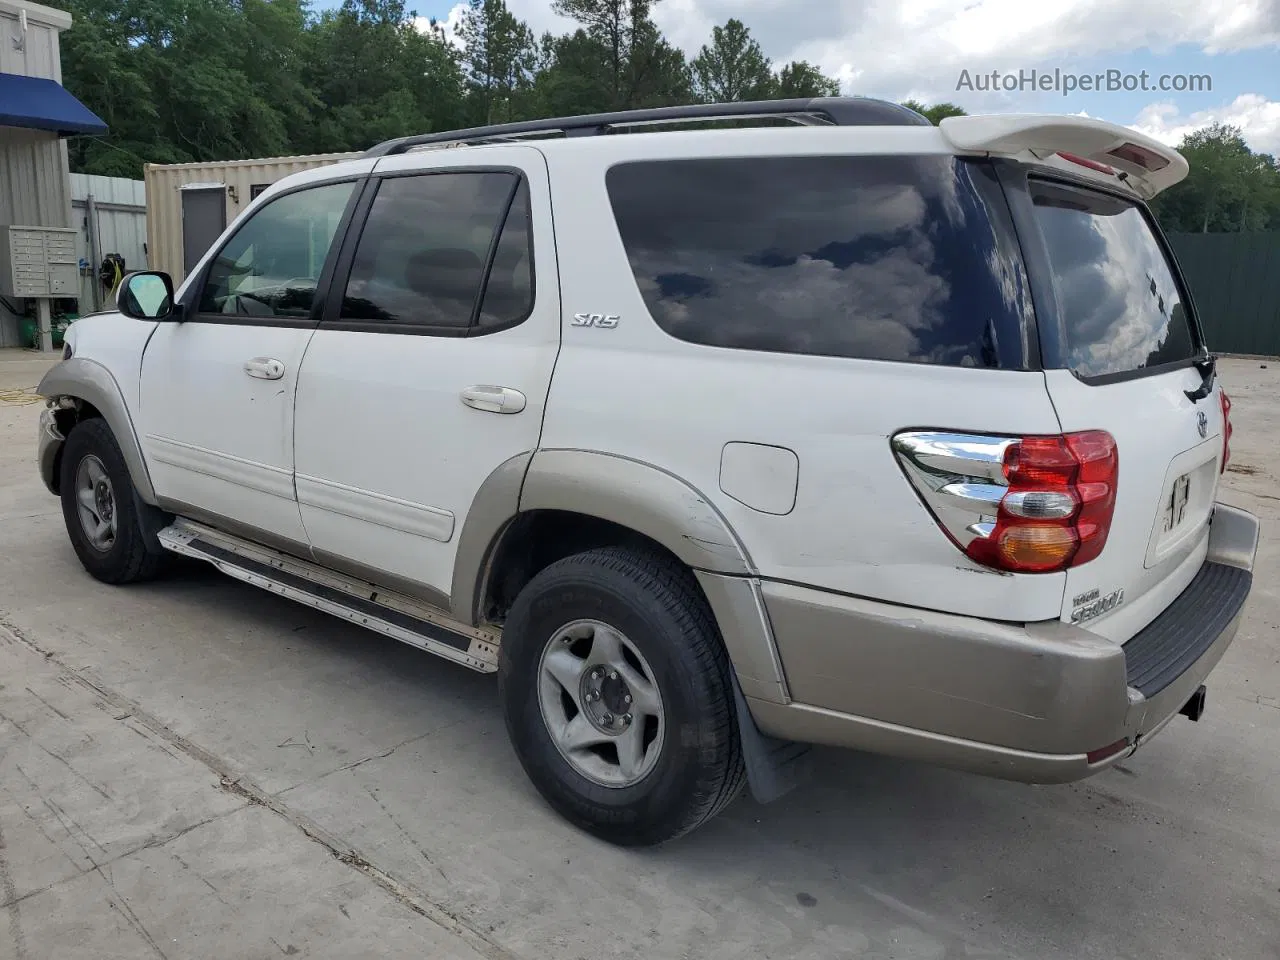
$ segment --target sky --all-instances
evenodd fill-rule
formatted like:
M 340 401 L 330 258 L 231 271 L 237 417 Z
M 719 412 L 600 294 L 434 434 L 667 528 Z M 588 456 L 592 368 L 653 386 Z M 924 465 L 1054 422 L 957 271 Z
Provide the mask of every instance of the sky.
M 712 27 L 734 16 L 743 21 L 776 65 L 795 59 L 809 60 L 840 79 L 843 93 L 931 103 L 950 100 L 972 113 L 1044 112 L 1079 113 L 1131 126 L 1175 146 L 1187 131 L 1218 121 L 1239 126 L 1252 149 L 1280 155 L 1280 0 L 658 0 L 653 16 L 669 40 L 691 56 L 709 41 Z M 509 8 L 536 32 L 565 32 L 575 26 L 552 12 L 550 0 L 507 0 Z M 445 0 L 410 0 L 419 15 L 454 24 L 463 5 Z M 1036 85 L 1054 82 L 1054 71 L 1060 71 L 1057 89 L 1038 89 Z M 1163 77 L 1170 86 L 1197 86 L 1201 89 L 1158 89 Z M 992 90 L 991 71 L 999 71 L 998 89 Z M 318 7 L 336 6 L 339 0 L 319 0 Z M 1072 78 L 1078 82 L 1075 91 L 1062 92 Z M 1117 88 L 1106 89 L 1108 70 Z

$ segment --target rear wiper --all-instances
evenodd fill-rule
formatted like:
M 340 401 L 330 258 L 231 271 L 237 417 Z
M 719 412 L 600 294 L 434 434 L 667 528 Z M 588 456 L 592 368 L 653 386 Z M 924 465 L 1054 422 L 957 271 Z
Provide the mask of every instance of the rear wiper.
M 1212 391 L 1216 374 L 1216 356 L 1212 354 L 1207 354 L 1193 362 L 1202 377 L 1202 383 L 1198 389 L 1183 391 L 1189 400 L 1196 402 L 1208 396 Z

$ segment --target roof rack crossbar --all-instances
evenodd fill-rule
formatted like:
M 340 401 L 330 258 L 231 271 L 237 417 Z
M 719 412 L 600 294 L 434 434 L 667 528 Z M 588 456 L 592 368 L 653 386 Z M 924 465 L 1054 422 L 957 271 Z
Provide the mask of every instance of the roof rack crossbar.
M 928 125 L 930 121 L 914 111 L 887 101 L 858 97 L 834 97 L 830 98 L 804 98 L 712 104 L 697 104 L 525 121 L 410 136 L 386 141 L 368 150 L 364 157 L 378 157 L 402 154 L 418 147 L 518 140 L 538 135 L 591 136 L 611 134 L 620 129 L 654 125 L 742 119 L 786 119 L 798 124 L 850 126 L 869 125 Z

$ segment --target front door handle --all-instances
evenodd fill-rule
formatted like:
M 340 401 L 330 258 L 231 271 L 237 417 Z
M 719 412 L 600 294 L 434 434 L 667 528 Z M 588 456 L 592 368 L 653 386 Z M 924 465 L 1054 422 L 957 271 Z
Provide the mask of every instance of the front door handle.
M 244 370 L 249 376 L 261 379 L 272 380 L 278 380 L 282 378 L 286 369 L 284 363 L 278 359 L 263 357 L 258 357 L 245 361 Z
M 526 396 L 518 390 L 506 387 L 487 385 L 477 385 L 465 388 L 460 394 L 462 402 L 468 406 L 481 411 L 505 414 L 513 414 L 521 412 L 526 407 Z

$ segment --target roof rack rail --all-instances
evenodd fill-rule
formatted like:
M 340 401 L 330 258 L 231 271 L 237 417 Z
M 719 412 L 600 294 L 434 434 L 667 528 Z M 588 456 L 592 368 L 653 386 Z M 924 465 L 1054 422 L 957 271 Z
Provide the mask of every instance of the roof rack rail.
M 675 106 L 516 122 L 410 136 L 386 141 L 366 151 L 364 157 L 379 157 L 404 153 L 417 147 L 505 141 L 560 134 L 568 137 L 606 135 L 629 127 L 720 120 L 782 118 L 801 125 L 930 125 L 928 119 L 910 109 L 888 101 L 859 97 L 789 99 Z

